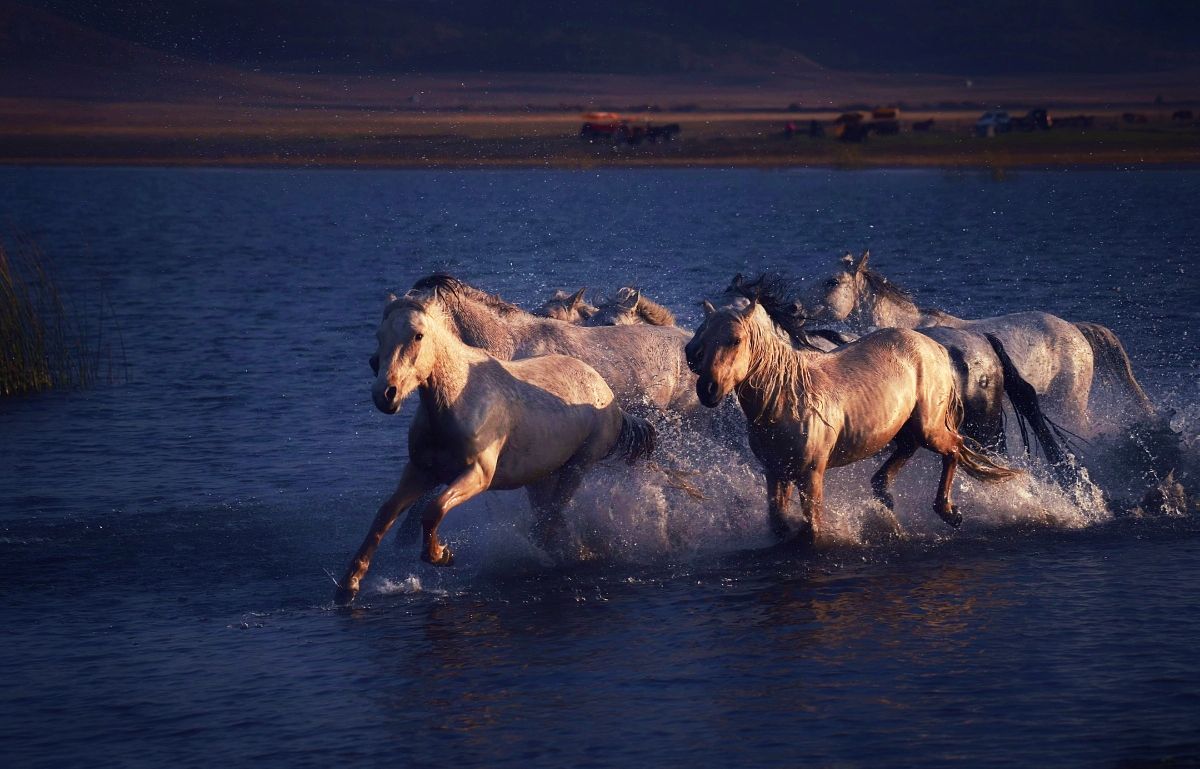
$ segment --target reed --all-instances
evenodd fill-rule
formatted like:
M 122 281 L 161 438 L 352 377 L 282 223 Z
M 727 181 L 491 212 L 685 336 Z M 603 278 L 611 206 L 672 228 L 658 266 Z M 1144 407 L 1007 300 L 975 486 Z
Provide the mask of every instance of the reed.
M 7 243 L 0 241 L 0 397 L 64 388 L 85 388 L 104 383 L 111 384 L 125 378 L 123 341 L 107 302 L 102 299 L 95 304 L 95 312 L 74 313 L 53 276 L 48 259 L 38 246 L 27 239 L 19 238 Z

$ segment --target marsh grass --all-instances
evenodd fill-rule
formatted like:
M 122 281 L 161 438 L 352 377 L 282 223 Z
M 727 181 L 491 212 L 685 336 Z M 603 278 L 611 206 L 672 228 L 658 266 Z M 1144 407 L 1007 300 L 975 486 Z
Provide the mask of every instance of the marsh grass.
M 17 239 L 8 243 L 0 242 L 0 397 L 56 389 L 85 388 L 101 384 L 113 384 L 126 378 L 123 340 L 108 302 L 102 296 L 92 305 L 93 311 L 81 313 L 74 310 L 55 280 L 48 259 L 36 245 L 27 239 Z

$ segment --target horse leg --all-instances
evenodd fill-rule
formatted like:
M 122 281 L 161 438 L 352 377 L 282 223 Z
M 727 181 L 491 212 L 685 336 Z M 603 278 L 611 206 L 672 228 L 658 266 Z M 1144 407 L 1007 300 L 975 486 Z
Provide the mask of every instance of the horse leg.
M 902 432 L 895 437 L 896 449 L 871 478 L 872 489 L 875 495 L 889 511 L 894 511 L 894 499 L 889 489 L 899 472 L 915 453 L 918 447 L 918 442 L 910 436 Z
M 773 474 L 767 473 L 768 512 L 772 533 L 781 541 L 788 539 L 793 529 L 787 517 L 787 511 L 792 491 L 793 485 L 790 480 Z
M 380 507 L 365 539 L 353 559 L 338 587 L 335 598 L 337 603 L 343 605 L 350 603 L 359 591 L 360 584 L 381 541 L 400 513 L 410 506 L 426 491 L 436 485 L 435 480 L 409 462 L 405 467 L 400 481 L 395 491 Z
M 562 546 L 565 526 L 563 510 L 581 484 L 584 474 L 584 468 L 573 464 L 567 464 L 557 472 L 538 482 L 527 486 L 527 493 L 535 514 L 535 519 L 532 532 L 540 547 L 548 553 L 560 552 Z
M 799 535 L 803 543 L 811 545 L 815 543 L 819 531 L 821 527 L 821 518 L 823 502 L 823 478 L 826 466 L 822 464 L 811 466 L 802 471 L 797 483 L 802 509 L 806 517 L 806 524 Z
M 424 543 L 421 558 L 427 563 L 437 566 L 449 566 L 453 564 L 453 557 L 449 547 L 441 543 L 438 537 L 437 529 L 447 512 L 454 507 L 487 490 L 494 474 L 495 460 L 485 463 L 486 457 L 481 457 L 476 462 L 447 486 L 425 510 L 422 516 L 422 524 L 424 535 Z

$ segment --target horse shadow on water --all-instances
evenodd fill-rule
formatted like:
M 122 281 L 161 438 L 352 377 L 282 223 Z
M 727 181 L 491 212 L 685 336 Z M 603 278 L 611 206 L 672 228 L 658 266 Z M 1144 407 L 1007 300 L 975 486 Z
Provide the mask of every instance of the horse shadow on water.
M 396 493 L 389 498 L 338 588 L 341 603 L 353 599 L 379 540 L 405 508 L 413 508 L 396 533 L 400 543 L 424 533 L 423 560 L 445 566 L 452 560 L 436 529 L 447 510 L 490 488 L 528 487 L 534 542 L 512 532 L 523 525 L 524 509 L 499 528 L 512 558 L 543 571 L 548 561 L 538 548 L 558 553 L 556 571 L 587 568 L 587 563 L 685 558 L 700 553 L 762 549 L 773 537 L 785 541 L 767 552 L 800 558 L 819 532 L 825 467 L 850 464 L 892 445 L 896 451 L 872 477 L 832 493 L 833 521 L 821 530 L 823 550 L 900 540 L 891 486 L 897 473 L 922 444 L 943 456 L 934 511 L 955 528 L 963 519 L 950 497 L 956 467 L 1005 489 L 973 488 L 972 508 L 985 504 L 992 523 L 1016 521 L 1030 514 L 1016 507 L 1040 508 L 1043 520 L 1072 527 L 1102 519 L 1108 512 L 1075 456 L 1084 437 L 1052 420 L 1040 405 L 1044 395 L 1059 408 L 1080 401 L 1044 373 L 1029 379 L 1012 351 L 1010 326 L 973 325 L 936 311 L 918 311 L 938 321 L 911 331 L 891 329 L 860 336 L 853 328 L 812 328 L 810 315 L 834 315 L 817 300 L 795 298 L 779 277 L 734 278 L 721 309 L 707 303 L 705 318 L 694 336 L 675 327 L 672 313 L 628 286 L 595 307 L 584 300 L 584 290 L 552 297 L 536 316 L 449 276 L 436 275 L 418 280 L 410 294 L 389 304 L 379 333 L 374 398 L 381 410 L 394 414 L 405 394 L 418 389 L 421 399 L 410 440 L 411 462 Z M 1086 350 L 1142 417 L 1153 412 L 1115 335 L 1097 324 L 1074 324 L 1075 358 Z M 1038 464 L 1011 451 L 1007 464 L 994 458 L 1008 448 L 1005 410 L 1015 417 L 1027 451 L 1038 445 L 1066 498 L 1035 477 Z M 534 437 L 512 440 L 504 462 L 491 457 L 499 476 L 461 469 L 486 446 L 496 424 Z M 1173 475 L 1166 474 L 1140 509 L 1185 510 L 1190 503 Z M 1174 433 L 1145 419 L 1138 448 L 1153 456 L 1167 456 Z M 422 374 L 404 374 L 434 343 L 468 360 L 456 376 L 438 355 Z M 837 290 L 849 280 L 877 290 L 882 278 L 865 270 L 866 257 L 848 260 Z M 558 446 L 568 433 L 577 442 L 540 462 L 540 469 L 513 471 L 523 454 Z M 635 459 L 658 440 L 657 458 L 620 470 L 598 462 L 608 453 Z M 793 484 L 799 482 L 801 517 L 788 511 Z M 562 376 L 586 383 L 583 391 L 568 392 Z M 1087 414 L 1066 414 L 1071 425 L 1087 425 Z M 761 515 L 765 469 L 769 516 Z M 888 302 L 908 295 L 893 288 Z M 1083 375 L 1067 372 L 1073 387 Z M 741 346 L 743 361 L 728 351 Z

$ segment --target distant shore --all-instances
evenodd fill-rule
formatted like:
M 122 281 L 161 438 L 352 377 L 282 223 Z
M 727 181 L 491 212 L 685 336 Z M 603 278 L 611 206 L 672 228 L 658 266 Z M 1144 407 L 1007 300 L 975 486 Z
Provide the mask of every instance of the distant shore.
M 693 167 L 954 168 L 1123 167 L 1200 165 L 1200 122 L 1173 119 L 1170 107 L 1142 112 L 1145 122 L 1129 123 L 1120 112 L 1095 113 L 1092 128 L 1065 127 L 978 137 L 971 132 L 977 111 L 916 111 L 903 114 L 899 135 L 872 135 L 863 142 L 842 142 L 831 135 L 809 136 L 812 120 L 828 129 L 839 113 L 764 111 L 653 112 L 630 116 L 630 120 L 657 125 L 677 123 L 682 130 L 674 142 L 632 145 L 604 140 L 590 142 L 579 139 L 580 114 L 575 112 L 533 111 L 484 112 L 375 110 L 371 111 L 266 109 L 225 111 L 115 104 L 59 117 L 52 104 L 18 113 L 0 131 L 0 165 L 77 165 L 380 168 L 580 168 Z M 926 131 L 914 132 L 913 124 L 933 121 Z M 790 137 L 784 131 L 789 122 L 795 130 Z

